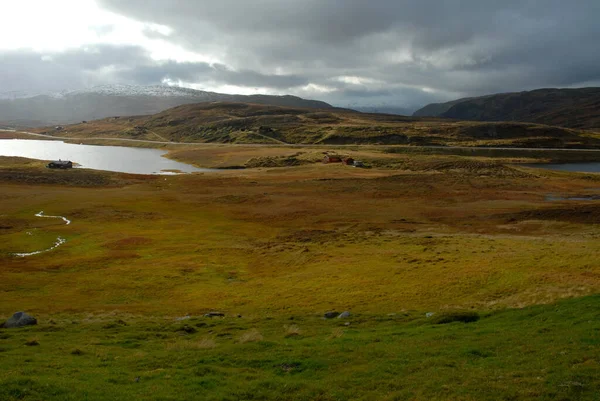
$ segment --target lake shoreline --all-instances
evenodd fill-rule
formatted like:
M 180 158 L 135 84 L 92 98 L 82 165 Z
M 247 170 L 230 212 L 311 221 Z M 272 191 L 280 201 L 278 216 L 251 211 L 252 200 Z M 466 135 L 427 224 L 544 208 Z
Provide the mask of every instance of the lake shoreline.
M 150 149 L 121 146 L 104 146 L 67 143 L 61 140 L 17 139 L 3 139 L 3 145 L 0 149 L 0 156 L 21 157 L 44 161 L 55 160 L 69 160 L 77 164 L 79 168 L 84 168 L 105 171 L 134 174 L 171 175 L 176 171 L 180 173 L 211 172 L 219 171 L 213 169 L 201 168 L 165 157 L 167 150 Z

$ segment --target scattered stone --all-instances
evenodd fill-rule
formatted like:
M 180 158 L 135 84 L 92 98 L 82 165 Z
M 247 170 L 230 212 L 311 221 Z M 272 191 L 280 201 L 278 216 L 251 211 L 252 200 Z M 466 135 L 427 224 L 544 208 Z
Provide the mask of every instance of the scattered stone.
M 331 319 L 336 318 L 339 314 L 339 312 L 333 311 L 329 311 L 324 314 L 324 318 L 327 319 Z
M 176 318 L 175 320 L 177 321 L 181 321 L 190 319 L 191 317 L 188 315 L 185 316 Z
M 431 312 L 429 312 L 424 315 L 428 318 L 432 317 L 435 313 Z
M 216 317 L 224 317 L 225 315 L 224 313 L 218 312 L 210 312 L 206 314 L 205 313 L 204 317 L 211 317 L 209 318 Z
M 338 318 L 348 318 L 352 315 L 351 314 L 349 311 L 345 311 L 340 314 L 339 314 Z
M 8 319 L 1 327 L 6 328 L 13 328 L 22 327 L 30 325 L 37 325 L 37 319 L 31 316 L 24 312 L 16 312 L 13 316 Z
M 134 379 L 135 382 L 139 382 L 140 381 L 140 377 L 139 376 Z
M 301 363 L 285 363 L 278 366 L 282 371 L 287 372 L 291 372 L 291 371 L 299 369 L 301 365 L 299 364 Z
M 437 324 L 446 324 L 454 322 L 458 322 L 469 323 L 479 321 L 480 317 L 478 313 L 470 311 L 457 311 L 453 312 L 446 312 L 439 315 L 432 319 L 432 323 Z
M 350 322 L 345 322 L 344 325 L 346 326 L 350 326 Z
M 83 351 L 77 348 L 71 351 L 72 356 L 73 355 L 78 355 L 76 356 L 83 355 Z
M 127 326 L 127 323 L 124 321 L 120 319 L 115 322 L 110 322 L 102 326 L 103 329 L 111 329 L 116 328 L 120 326 Z
M 237 318 L 242 318 L 242 316 L 243 315 L 239 314 L 238 313 Z
M 182 326 L 178 331 L 180 331 L 184 332 L 188 334 L 192 334 L 197 332 L 197 330 L 193 327 L 186 324 L 187 325 Z

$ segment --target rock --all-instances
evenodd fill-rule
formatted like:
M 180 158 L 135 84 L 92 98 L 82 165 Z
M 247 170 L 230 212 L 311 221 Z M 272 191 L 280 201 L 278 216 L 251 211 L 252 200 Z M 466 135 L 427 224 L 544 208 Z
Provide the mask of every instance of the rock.
M 445 324 L 454 322 L 458 322 L 469 323 L 479 321 L 480 317 L 478 313 L 470 311 L 455 311 L 451 312 L 445 312 L 438 315 L 432 319 L 432 323 L 437 324 Z
M 210 312 L 206 314 L 205 313 L 204 317 L 211 317 L 209 318 L 216 317 L 224 317 L 225 315 L 224 313 L 218 312 Z
M 345 322 L 344 325 L 346 326 L 350 326 L 350 322 Z
M 185 316 L 176 318 L 175 320 L 177 321 L 181 321 L 190 319 L 191 317 L 188 315 Z
M 13 328 L 22 327 L 30 325 L 36 325 L 38 320 L 24 312 L 16 312 L 13 316 L 8 319 L 1 327 L 6 328 Z
M 339 313 L 335 311 L 325 312 L 324 317 L 326 319 L 331 319 L 336 318 L 339 314 Z
M 424 315 L 428 318 L 432 317 L 435 313 L 431 312 L 429 312 Z
M 345 311 L 340 314 L 339 314 L 338 318 L 348 318 L 352 315 L 351 314 L 349 311 Z
M 181 327 L 179 331 L 184 332 L 188 334 L 192 334 L 197 332 L 197 330 L 193 327 L 186 324 L 182 327 Z

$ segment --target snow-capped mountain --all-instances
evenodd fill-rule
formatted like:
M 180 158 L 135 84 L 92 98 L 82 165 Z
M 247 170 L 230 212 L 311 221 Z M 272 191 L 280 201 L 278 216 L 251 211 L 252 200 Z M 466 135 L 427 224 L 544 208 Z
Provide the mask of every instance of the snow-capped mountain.
M 103 85 L 60 93 L 60 97 L 89 94 L 95 94 L 111 96 L 142 96 L 165 97 L 190 96 L 203 97 L 211 92 L 208 92 L 175 86 L 163 85 L 142 86 L 119 84 L 115 84 L 111 85 Z
M 304 99 L 293 96 L 249 95 L 234 95 L 217 93 L 165 85 L 147 86 L 121 85 L 103 85 L 79 90 L 37 95 L 17 96 L 8 94 L 0 97 L 0 120 L 4 125 L 27 126 L 39 126 L 74 123 L 84 120 L 91 120 L 115 116 L 144 115 L 154 114 L 179 105 L 193 103 L 221 101 L 254 103 L 294 107 L 321 108 L 331 108 L 332 106 L 324 102 Z

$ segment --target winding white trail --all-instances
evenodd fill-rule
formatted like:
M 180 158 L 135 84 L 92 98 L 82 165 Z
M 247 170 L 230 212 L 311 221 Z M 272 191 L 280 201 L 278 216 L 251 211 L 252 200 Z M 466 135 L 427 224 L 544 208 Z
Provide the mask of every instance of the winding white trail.
M 47 249 L 42 250 L 33 252 L 25 253 L 15 253 L 12 255 L 19 257 L 24 257 L 31 256 L 51 251 L 57 248 L 67 242 L 67 240 L 59 236 L 53 246 Z M 64 220 L 67 226 L 72 222 L 66 218 L 62 216 L 46 216 L 42 210 L 38 213 L 34 215 L 37 217 L 50 218 L 58 218 Z
M 53 218 L 59 218 L 65 221 L 66 223 L 66 225 L 68 225 L 72 222 L 71 221 L 62 216 L 50 216 L 44 215 L 44 213 L 45 212 L 41 211 L 34 216 L 38 217 Z
M 14 253 L 15 256 L 20 257 L 24 257 L 31 256 L 51 251 L 55 249 L 68 241 L 58 236 L 57 240 L 53 246 L 47 249 L 42 250 L 33 252 L 25 253 Z

